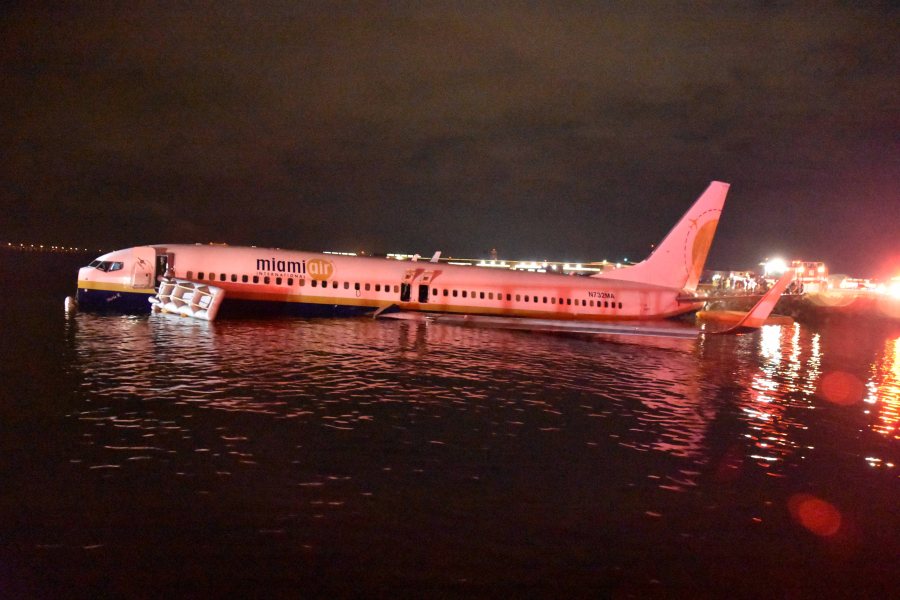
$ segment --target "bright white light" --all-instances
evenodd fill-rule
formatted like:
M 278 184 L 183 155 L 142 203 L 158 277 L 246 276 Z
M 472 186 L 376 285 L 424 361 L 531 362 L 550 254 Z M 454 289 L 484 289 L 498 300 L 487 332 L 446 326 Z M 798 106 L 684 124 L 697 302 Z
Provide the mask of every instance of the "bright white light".
M 900 280 L 894 281 L 889 285 L 887 290 L 889 295 L 893 296 L 892 297 L 900 299 Z
M 775 258 L 764 263 L 765 276 L 776 275 L 782 275 L 788 270 L 788 266 L 785 260 L 780 258 Z

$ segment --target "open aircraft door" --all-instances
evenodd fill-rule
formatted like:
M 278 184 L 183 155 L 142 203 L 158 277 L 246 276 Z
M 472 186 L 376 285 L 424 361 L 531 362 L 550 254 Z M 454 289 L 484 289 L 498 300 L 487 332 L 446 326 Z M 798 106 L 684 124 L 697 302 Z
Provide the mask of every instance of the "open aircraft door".
M 132 254 L 131 287 L 135 289 L 152 289 L 154 286 L 154 275 L 156 264 L 156 251 L 151 247 L 135 247 Z
M 424 272 L 419 280 L 418 291 L 418 299 L 419 303 L 426 303 L 429 299 L 429 292 L 430 286 L 433 281 L 440 273 L 440 271 L 429 270 Z
M 407 269 L 401 281 L 400 292 L 400 302 L 411 302 L 411 295 L 412 283 L 419 274 L 423 272 L 423 269 Z

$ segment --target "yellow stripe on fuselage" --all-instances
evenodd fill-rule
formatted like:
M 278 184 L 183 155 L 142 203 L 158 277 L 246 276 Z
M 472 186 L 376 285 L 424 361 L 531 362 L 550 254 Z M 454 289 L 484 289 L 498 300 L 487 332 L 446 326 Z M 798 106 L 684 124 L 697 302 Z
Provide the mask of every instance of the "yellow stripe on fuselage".
M 154 295 L 156 294 L 156 290 L 152 288 L 135 288 L 125 284 L 109 282 L 99 282 L 80 280 L 78 282 L 78 288 L 81 289 L 118 292 L 135 293 Z

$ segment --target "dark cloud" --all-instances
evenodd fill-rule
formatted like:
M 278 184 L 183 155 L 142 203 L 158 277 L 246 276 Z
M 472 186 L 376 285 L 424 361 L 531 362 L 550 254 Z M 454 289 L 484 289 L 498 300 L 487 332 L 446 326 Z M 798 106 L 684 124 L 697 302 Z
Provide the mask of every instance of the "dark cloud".
M 314 249 L 333 248 L 482 254 L 495 246 L 506 256 L 581 259 L 640 257 L 661 237 L 712 178 L 731 181 L 733 188 L 710 261 L 713 267 L 746 267 L 772 252 L 828 261 L 841 270 L 866 273 L 893 252 L 900 227 L 900 18 L 891 4 L 697 3 L 557 3 L 543 7 L 527 3 L 324 4 L 322 3 L 115 3 L 44 10 L 29 3 L 9 9 L 0 24 L 2 143 L 0 199 L 8 239 L 118 246 L 160 241 L 222 241 Z

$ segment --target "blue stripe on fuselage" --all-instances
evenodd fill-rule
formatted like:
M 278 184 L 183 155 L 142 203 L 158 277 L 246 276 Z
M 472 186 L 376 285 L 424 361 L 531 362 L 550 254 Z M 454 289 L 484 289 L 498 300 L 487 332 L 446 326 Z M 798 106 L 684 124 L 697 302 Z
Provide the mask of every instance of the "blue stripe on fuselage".
M 244 300 L 225 297 L 217 317 L 222 318 L 248 316 L 289 316 L 312 317 L 349 317 L 369 315 L 375 311 L 374 307 L 362 306 L 274 301 Z M 152 294 L 104 290 L 96 290 L 79 288 L 77 294 L 79 309 L 88 312 L 97 312 L 127 314 L 149 314 L 151 306 L 148 300 Z

